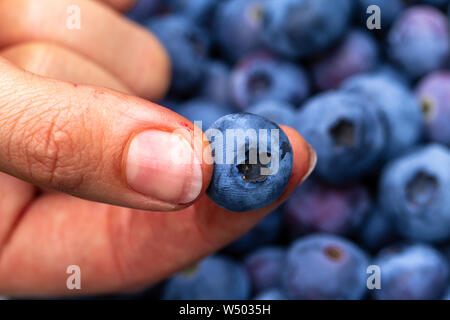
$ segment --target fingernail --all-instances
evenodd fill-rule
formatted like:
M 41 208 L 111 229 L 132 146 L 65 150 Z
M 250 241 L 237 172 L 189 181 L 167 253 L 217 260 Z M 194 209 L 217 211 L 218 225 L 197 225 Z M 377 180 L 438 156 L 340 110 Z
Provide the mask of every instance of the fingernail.
M 317 163 L 317 154 L 315 150 L 312 146 L 308 144 L 309 148 L 310 160 L 308 172 L 306 174 L 303 178 L 301 182 L 301 183 L 303 182 L 311 175 L 315 168 Z
M 126 178 L 129 186 L 134 190 L 145 195 L 173 204 L 186 204 L 195 200 L 200 194 L 202 187 L 202 170 L 200 162 L 196 160 L 192 146 L 186 139 L 179 134 L 155 130 L 149 130 L 137 134 L 130 143 L 126 160 Z

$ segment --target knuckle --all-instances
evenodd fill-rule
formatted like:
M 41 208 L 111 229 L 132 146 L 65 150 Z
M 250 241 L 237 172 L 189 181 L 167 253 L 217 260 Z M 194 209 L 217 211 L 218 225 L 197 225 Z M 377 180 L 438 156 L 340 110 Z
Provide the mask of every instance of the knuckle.
M 23 155 L 27 170 L 26 174 L 34 180 L 42 183 L 46 185 L 51 185 L 63 191 L 72 191 L 77 189 L 82 183 L 84 179 L 83 172 L 84 172 L 83 153 L 79 148 L 80 142 L 77 136 L 77 129 L 70 120 L 70 110 L 65 108 L 54 110 L 58 108 L 52 108 L 52 110 L 42 113 L 38 116 L 26 121 L 22 139 L 23 143 L 19 153 Z

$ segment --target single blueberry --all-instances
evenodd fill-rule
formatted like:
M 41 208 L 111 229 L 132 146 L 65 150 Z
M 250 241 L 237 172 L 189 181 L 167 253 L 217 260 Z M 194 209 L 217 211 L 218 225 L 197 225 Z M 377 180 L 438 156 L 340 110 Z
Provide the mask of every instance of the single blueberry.
M 214 102 L 199 98 L 197 98 L 185 102 L 176 107 L 175 111 L 191 121 L 201 121 L 202 129 L 205 130 L 211 126 L 214 122 L 225 115 L 233 113 L 234 109 L 230 106 L 226 105 L 222 105 Z
M 238 113 L 225 116 L 217 120 L 206 133 L 211 142 L 214 155 L 214 167 L 212 179 L 207 192 L 209 196 L 215 203 L 224 208 L 232 211 L 241 212 L 262 208 L 272 203 L 280 197 L 288 183 L 292 172 L 293 162 L 293 152 L 287 136 L 279 126 L 263 117 L 247 113 Z
M 292 236 L 297 237 L 312 232 L 323 232 L 339 234 L 349 234 L 356 230 L 362 223 L 371 206 L 371 201 L 367 190 L 362 185 L 356 185 L 344 187 L 338 187 L 330 186 L 311 180 L 309 180 L 298 187 L 286 202 L 284 209 L 286 224 Z
M 283 277 L 283 289 L 289 299 L 308 300 L 328 300 L 349 299 L 354 300 L 363 298 L 366 292 L 366 285 L 367 275 L 366 270 L 369 264 L 369 259 L 361 249 L 351 242 L 340 237 L 324 234 L 313 234 L 298 240 L 292 244 L 288 252 L 287 262 Z
M 433 141 L 445 144 L 450 147 L 450 72 L 446 71 L 441 71 L 430 74 L 421 80 L 416 91 L 417 96 L 421 103 L 426 126 L 427 136 Z
M 324 180 L 334 183 L 348 182 L 356 179 L 367 173 L 377 165 L 382 155 L 386 143 L 385 139 L 386 135 L 384 122 L 377 108 L 373 105 L 372 101 L 356 93 L 337 91 L 331 91 L 316 96 L 309 100 L 300 110 L 296 118 L 296 128 L 303 136 L 316 150 L 318 159 L 316 171 Z
M 231 0 L 227 1 L 223 1 L 218 8 L 215 20 L 215 37 L 223 54 L 231 60 L 235 61 L 244 55 L 252 51 L 260 49 L 263 47 L 261 39 L 263 16 L 263 5 L 266 0 Z
M 355 29 L 350 32 L 335 49 L 329 52 L 313 64 L 312 69 L 312 73 L 315 84 L 320 90 L 328 90 L 337 88 L 344 80 L 354 75 L 370 71 L 375 68 L 378 62 L 378 53 L 379 49 L 377 43 L 370 33 Z
M 226 247 L 225 250 L 226 252 L 238 255 L 246 254 L 261 247 L 269 245 L 274 242 L 279 238 L 282 228 L 282 218 L 280 210 L 276 210 L 264 218 L 252 229 L 244 235 Z
M 447 61 L 450 53 L 450 42 L 449 25 L 447 17 L 441 12 L 433 7 L 425 6 L 415 6 L 406 10 L 395 22 L 388 35 L 389 58 L 396 63 L 407 73 L 413 78 L 417 78 L 443 67 Z
M 346 32 L 350 22 L 353 3 L 349 0 L 268 0 L 264 8 L 264 17 L 262 37 L 267 46 L 284 55 L 291 57 L 305 57 L 313 55 L 326 49 L 335 43 Z
M 397 81 L 393 78 L 382 75 L 362 75 L 351 78 L 343 84 L 343 89 L 347 91 L 360 94 L 364 96 L 369 100 L 373 102 L 373 106 L 382 114 L 385 121 L 386 129 L 386 147 L 383 153 L 383 159 L 388 160 L 404 153 L 420 141 L 423 133 L 423 118 L 421 112 L 420 105 L 413 93 L 402 83 Z
M 286 250 L 280 247 L 269 246 L 261 248 L 247 256 L 244 261 L 245 268 L 250 278 L 253 290 L 256 293 L 260 293 L 266 290 L 278 288 L 281 286 L 281 276 L 285 266 Z
M 279 101 L 273 100 L 264 100 L 260 102 L 253 105 L 246 110 L 248 113 L 252 113 L 266 118 L 271 121 L 280 125 L 284 125 L 293 127 L 295 124 L 296 109 L 292 105 L 286 102 Z
M 242 300 L 249 299 L 250 293 L 250 282 L 243 266 L 227 257 L 219 256 L 212 256 L 203 260 L 196 265 L 174 276 L 168 280 L 163 293 L 163 299 L 168 300 Z
M 447 263 L 441 254 L 433 248 L 424 244 L 416 244 L 414 245 L 404 245 L 389 247 L 382 250 L 375 259 L 374 264 L 380 267 L 381 275 L 381 289 L 373 290 L 373 297 L 378 300 L 413 300 L 436 299 L 441 298 L 447 285 L 449 270 Z
M 450 202 L 450 151 L 445 147 L 438 145 L 428 145 L 412 152 L 392 162 L 383 170 L 379 190 L 379 200 L 381 207 L 392 219 L 399 234 L 408 239 L 435 242 L 442 241 L 450 239 Z
M 266 100 L 275 100 L 290 103 L 296 106 L 303 102 L 309 95 L 310 88 L 309 81 L 304 70 L 301 66 L 279 59 L 265 52 L 260 52 L 246 56 L 233 70 L 231 78 L 231 94 L 235 103 L 241 110 L 245 110 L 253 104 Z
M 172 66 L 172 73 L 171 92 L 175 95 L 183 96 L 191 93 L 201 82 L 209 49 L 209 40 L 207 34 L 190 20 L 180 15 L 169 15 L 149 20 L 147 26 L 157 37 L 162 43 L 170 55 Z

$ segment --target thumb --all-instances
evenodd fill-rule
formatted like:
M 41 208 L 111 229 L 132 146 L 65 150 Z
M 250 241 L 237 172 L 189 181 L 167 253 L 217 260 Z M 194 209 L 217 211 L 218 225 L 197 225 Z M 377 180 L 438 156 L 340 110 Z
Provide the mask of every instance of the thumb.
M 203 153 L 208 154 L 209 148 L 206 139 L 196 139 L 199 143 L 193 143 L 194 132 L 202 138 L 201 130 L 194 130 L 193 124 L 175 113 L 145 100 L 100 88 L 73 84 L 44 78 L 18 69 L 5 60 L 0 60 L 0 170 L 44 188 L 53 188 L 82 198 L 140 209 L 157 210 L 176 210 L 195 201 L 207 187 L 211 176 L 211 166 L 202 161 Z

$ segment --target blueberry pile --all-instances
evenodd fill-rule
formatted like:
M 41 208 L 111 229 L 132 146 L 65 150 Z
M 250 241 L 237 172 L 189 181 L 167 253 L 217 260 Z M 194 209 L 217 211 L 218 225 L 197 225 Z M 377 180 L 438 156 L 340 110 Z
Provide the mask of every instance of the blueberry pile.
M 279 128 L 276 124 L 295 127 L 316 150 L 319 161 L 312 177 L 295 191 L 285 204 L 260 222 L 254 229 L 218 253 L 175 275 L 158 287 L 156 297 L 167 299 L 450 299 L 450 55 L 449 0 L 140 0 L 128 16 L 151 30 L 167 49 L 172 61 L 172 84 L 166 98 L 159 103 L 194 121 L 202 121 L 203 128 L 231 128 L 235 126 Z M 248 211 L 269 204 L 279 196 L 289 179 L 293 155 L 284 133 L 280 140 L 286 142 L 282 174 L 274 178 L 257 176 L 247 167 L 215 166 L 214 178 L 208 194 L 217 204 L 234 211 Z M 379 12 L 366 10 L 373 5 L 379 6 Z M 246 178 L 232 180 L 230 175 Z

